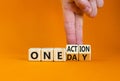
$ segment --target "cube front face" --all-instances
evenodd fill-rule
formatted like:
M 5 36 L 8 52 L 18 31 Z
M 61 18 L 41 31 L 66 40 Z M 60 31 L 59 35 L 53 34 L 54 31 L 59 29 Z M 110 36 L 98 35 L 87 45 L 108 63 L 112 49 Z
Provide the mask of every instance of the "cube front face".
M 79 61 L 79 59 L 78 54 L 67 54 L 66 58 L 68 62 L 69 61 Z
M 65 48 L 55 48 L 54 51 L 54 61 L 66 61 L 66 52 Z
M 53 48 L 42 48 L 41 52 L 42 51 L 41 55 L 42 54 L 41 58 L 43 62 L 44 61 L 53 61 L 54 57 L 53 52 Z
M 41 49 L 39 48 L 30 48 L 29 51 L 28 60 L 31 61 L 40 61 L 41 60 L 40 56 L 41 58 Z
M 91 61 L 91 54 L 79 54 L 79 61 Z

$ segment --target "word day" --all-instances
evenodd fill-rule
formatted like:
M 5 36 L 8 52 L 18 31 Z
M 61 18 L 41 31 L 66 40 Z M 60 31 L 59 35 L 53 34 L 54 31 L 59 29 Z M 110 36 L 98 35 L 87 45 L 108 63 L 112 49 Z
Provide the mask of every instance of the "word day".
M 90 61 L 91 59 L 91 46 L 89 45 L 67 45 L 66 48 L 31 48 L 29 49 L 28 58 L 29 61 L 41 61 L 39 62 L 49 61 L 53 62 L 58 61 Z

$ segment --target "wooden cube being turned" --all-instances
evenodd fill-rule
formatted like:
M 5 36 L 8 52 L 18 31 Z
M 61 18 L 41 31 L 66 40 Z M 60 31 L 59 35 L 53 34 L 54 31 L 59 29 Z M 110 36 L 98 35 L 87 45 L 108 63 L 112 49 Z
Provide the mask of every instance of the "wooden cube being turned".
M 66 60 L 69 61 L 78 61 L 79 60 L 78 57 L 78 45 L 67 45 L 66 50 L 67 55 L 66 56 Z
M 82 61 L 91 61 L 91 45 L 79 45 L 79 60 Z
M 42 54 L 41 58 L 42 56 L 42 61 L 53 61 L 54 58 L 52 57 L 54 57 L 53 52 L 53 48 L 42 48 L 41 54 Z
M 41 58 L 41 52 L 40 54 L 41 50 L 40 48 L 30 48 L 29 51 L 28 55 L 29 53 L 28 58 L 28 60 L 31 61 L 40 61 L 41 60 L 40 56 Z
M 55 48 L 54 51 L 54 61 L 66 61 L 66 52 L 65 48 Z

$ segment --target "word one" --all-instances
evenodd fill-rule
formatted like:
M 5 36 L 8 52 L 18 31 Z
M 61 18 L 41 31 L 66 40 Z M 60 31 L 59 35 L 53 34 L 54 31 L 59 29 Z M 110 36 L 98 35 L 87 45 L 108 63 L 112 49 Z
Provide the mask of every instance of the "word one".
M 28 57 L 29 61 L 41 61 L 39 62 L 50 61 L 54 62 L 57 61 L 90 61 L 91 59 L 91 46 L 89 45 L 67 45 L 66 48 L 30 48 L 29 51 Z

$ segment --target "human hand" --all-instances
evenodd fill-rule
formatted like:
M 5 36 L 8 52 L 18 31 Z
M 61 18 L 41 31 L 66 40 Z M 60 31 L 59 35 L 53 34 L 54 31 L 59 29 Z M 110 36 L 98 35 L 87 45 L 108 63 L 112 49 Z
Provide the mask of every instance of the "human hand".
M 83 19 L 83 15 L 84 13 L 90 17 L 95 17 L 97 14 L 98 8 L 102 7 L 104 3 L 104 1 L 102 0 L 62 0 L 63 10 L 64 17 L 65 31 L 66 29 L 67 43 L 70 44 L 82 44 L 82 33 Z

